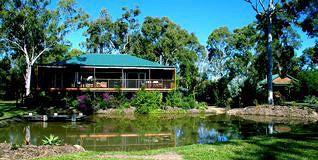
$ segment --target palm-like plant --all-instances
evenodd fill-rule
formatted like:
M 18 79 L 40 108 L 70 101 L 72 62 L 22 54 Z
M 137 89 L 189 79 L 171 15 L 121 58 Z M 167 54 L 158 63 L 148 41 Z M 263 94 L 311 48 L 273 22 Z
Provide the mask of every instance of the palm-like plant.
M 51 134 L 50 135 L 49 137 L 45 136 L 44 140 L 43 138 L 42 141 L 43 145 L 60 145 L 62 143 L 62 139 L 61 139 L 57 136 L 55 136 Z

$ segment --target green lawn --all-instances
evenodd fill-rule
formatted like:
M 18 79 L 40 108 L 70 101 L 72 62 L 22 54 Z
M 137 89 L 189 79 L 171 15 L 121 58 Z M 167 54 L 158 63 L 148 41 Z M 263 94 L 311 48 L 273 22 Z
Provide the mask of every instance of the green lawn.
M 24 110 L 16 107 L 15 101 L 1 101 L 0 99 L 0 121 L 6 119 L 14 117 L 25 114 L 27 112 Z
M 261 159 L 267 160 L 278 159 L 286 160 L 295 159 L 301 159 L 308 160 L 306 159 L 318 160 L 318 139 L 313 140 L 307 139 L 297 140 L 293 138 L 276 138 L 256 137 L 248 140 L 236 140 L 225 143 L 198 145 L 200 144 L 179 147 L 162 149 L 156 150 L 145 151 L 125 152 L 94 152 L 90 151 L 79 153 L 56 156 L 57 157 L 44 158 L 42 159 L 57 160 L 82 159 L 94 160 L 92 159 L 103 159 L 103 155 L 107 155 L 108 159 L 116 159 L 111 156 L 118 155 L 122 156 L 126 155 L 125 159 L 136 159 L 136 155 L 140 156 L 161 154 L 174 152 L 180 155 L 185 159 L 196 160 L 205 160 L 231 159 L 235 160 L 244 159 L 252 159 L 250 160 Z

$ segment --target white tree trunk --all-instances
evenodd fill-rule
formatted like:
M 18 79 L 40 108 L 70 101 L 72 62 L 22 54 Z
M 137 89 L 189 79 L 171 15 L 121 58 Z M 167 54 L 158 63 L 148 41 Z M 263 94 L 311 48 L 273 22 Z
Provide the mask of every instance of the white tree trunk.
M 25 129 L 25 143 L 26 145 L 30 145 L 30 141 L 31 137 L 30 132 L 30 126 L 26 126 Z
M 267 17 L 267 44 L 266 48 L 268 60 L 268 69 L 267 76 L 268 94 L 268 101 L 269 105 L 274 105 L 273 93 L 272 76 L 273 63 L 272 52 L 272 18 L 271 18 L 273 10 L 274 10 L 273 1 L 271 0 L 270 3 L 269 9 L 267 12 L 266 19 Z
M 26 96 L 29 96 L 31 92 L 30 85 L 31 87 L 31 78 L 32 66 L 31 64 L 27 64 L 25 76 L 25 84 Z
M 271 26 L 271 24 L 269 24 L 268 27 L 268 32 L 267 49 L 268 65 L 267 81 L 268 89 L 268 102 L 270 105 L 274 105 L 273 93 L 272 78 L 273 59 L 272 58 L 272 49 L 271 45 L 272 41 Z

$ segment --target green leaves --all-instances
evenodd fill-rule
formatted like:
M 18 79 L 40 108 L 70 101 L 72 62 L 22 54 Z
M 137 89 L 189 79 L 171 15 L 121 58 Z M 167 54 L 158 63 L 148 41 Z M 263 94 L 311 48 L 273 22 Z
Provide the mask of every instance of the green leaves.
M 315 0 L 291 0 L 289 1 L 284 1 L 281 8 L 285 14 L 287 14 L 293 21 L 297 26 L 301 27 L 302 31 L 307 32 L 308 36 L 313 37 L 317 37 L 318 35 L 318 14 L 317 10 L 318 6 L 318 2 Z
M 232 79 L 236 76 L 242 75 L 246 75 L 251 62 L 253 60 L 255 53 L 255 49 L 257 37 L 257 31 L 254 24 L 249 25 L 239 29 L 236 29 L 231 33 L 227 27 L 222 27 L 218 28 L 211 33 L 207 41 L 208 57 L 209 68 L 208 71 L 214 79 L 218 79 L 224 76 L 230 76 L 232 73 Z
M 90 22 L 86 24 L 88 28 L 83 35 L 87 37 L 85 42 L 81 45 L 85 46 L 88 51 L 94 53 L 130 53 L 134 37 L 139 28 L 137 17 L 140 13 L 138 7 L 131 9 L 125 7 L 121 10 L 124 12 L 120 18 L 114 21 L 112 20 L 110 15 L 106 9 L 101 10 L 99 18 Z
M 147 114 L 158 109 L 160 109 L 160 107 L 162 104 L 162 93 L 157 92 L 153 91 L 146 91 L 143 89 L 137 92 L 131 103 L 132 106 L 136 107 L 136 112 L 142 114 Z
M 87 38 L 83 45 L 87 48 L 88 52 L 97 53 L 118 53 L 127 54 L 125 53 L 133 54 L 139 57 L 158 62 L 162 59 L 162 64 L 167 65 L 173 65 L 177 67 L 180 74 L 180 85 L 188 90 L 192 90 L 195 82 L 191 77 L 198 76 L 198 70 L 195 63 L 199 61 L 199 57 L 205 57 L 205 52 L 204 48 L 193 33 L 189 33 L 173 22 L 166 17 L 160 18 L 146 17 L 141 27 L 139 25 L 137 18 L 139 16 L 140 12 L 138 8 L 130 9 L 124 7 L 122 17 L 114 21 L 113 21 L 106 9 L 102 10 L 98 19 L 92 21 L 88 24 L 88 28 L 84 34 Z
M 318 68 L 318 42 L 316 42 L 315 46 L 311 47 L 308 48 L 303 51 L 303 55 L 301 57 L 303 64 L 306 69 L 311 69 L 313 70 Z
M 200 57 L 205 57 L 205 52 L 204 47 L 199 43 L 197 37 L 193 33 L 189 33 L 176 24 L 171 21 L 166 17 L 158 18 L 146 17 L 142 25 L 140 39 L 137 46 L 133 49 L 133 53 L 140 57 L 159 62 L 161 59 L 161 63 L 165 65 L 171 65 L 176 66 L 180 76 L 179 79 L 179 86 L 186 89 L 190 92 L 192 92 L 196 82 L 194 78 L 198 76 L 198 69 L 196 65 Z
M 77 8 L 74 0 L 63 0 L 59 1 L 58 7 L 53 10 L 48 9 L 49 1 L 45 0 L 37 1 L 28 0 L 16 1 L 10 0 L 3 3 L 3 9 L 0 13 L 0 21 L 1 25 L 0 30 L 2 34 L 0 38 L 6 43 L 6 47 L 12 52 L 9 52 L 18 56 L 24 56 L 32 61 L 36 61 L 39 54 L 44 50 L 59 50 L 59 52 L 49 52 L 54 54 L 47 55 L 46 57 L 54 62 L 55 55 L 61 55 L 66 52 L 55 48 L 62 48 L 61 45 L 67 46 L 68 42 L 64 40 L 65 35 L 75 28 L 78 29 L 88 16 L 81 9 Z
M 62 141 L 58 136 L 55 136 L 51 134 L 50 135 L 49 137 L 45 136 L 44 140 L 43 138 L 42 141 L 43 145 L 61 145 Z

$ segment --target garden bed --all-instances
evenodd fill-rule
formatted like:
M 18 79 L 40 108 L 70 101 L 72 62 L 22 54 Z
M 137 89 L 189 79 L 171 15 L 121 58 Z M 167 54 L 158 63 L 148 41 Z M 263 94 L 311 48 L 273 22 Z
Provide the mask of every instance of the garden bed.
M 59 146 L 42 146 L 26 145 L 19 147 L 13 148 L 10 144 L 6 143 L 0 143 L 0 160 L 4 160 L 25 159 L 30 159 L 44 157 L 57 155 L 61 154 L 68 153 L 80 152 L 85 151 L 82 147 L 78 146 L 67 145 Z

